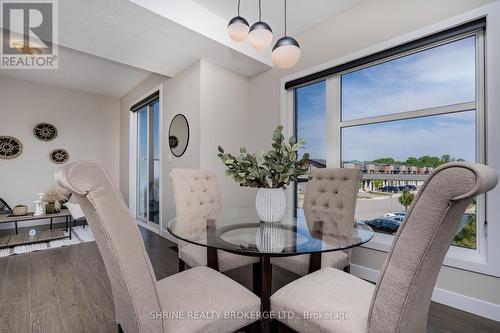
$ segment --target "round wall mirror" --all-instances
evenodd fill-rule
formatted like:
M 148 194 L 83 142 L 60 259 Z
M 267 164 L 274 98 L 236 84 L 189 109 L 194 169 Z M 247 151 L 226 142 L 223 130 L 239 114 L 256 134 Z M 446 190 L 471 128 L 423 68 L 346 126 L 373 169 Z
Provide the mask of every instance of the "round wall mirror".
M 174 156 L 179 157 L 183 155 L 187 148 L 189 140 L 189 125 L 187 120 L 185 116 L 181 114 L 177 114 L 173 118 L 169 128 L 169 144 L 171 152 Z

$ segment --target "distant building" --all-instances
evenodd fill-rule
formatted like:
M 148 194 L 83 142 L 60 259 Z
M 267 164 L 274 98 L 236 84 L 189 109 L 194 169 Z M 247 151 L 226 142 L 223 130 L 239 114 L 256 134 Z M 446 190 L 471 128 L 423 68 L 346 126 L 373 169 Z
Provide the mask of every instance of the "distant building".
M 366 174 L 392 174 L 415 175 L 426 175 L 432 173 L 434 168 L 430 167 L 420 167 L 412 166 L 401 164 L 389 164 L 369 162 L 353 161 L 343 161 L 343 168 L 355 168 L 360 170 Z M 322 159 L 309 159 L 308 162 L 311 168 L 326 168 L 326 160 Z
M 322 159 L 308 159 L 307 162 L 309 164 L 310 168 L 326 168 L 326 160 Z
M 356 168 L 361 170 L 364 171 L 364 163 L 360 162 L 344 162 L 343 167 L 346 168 Z

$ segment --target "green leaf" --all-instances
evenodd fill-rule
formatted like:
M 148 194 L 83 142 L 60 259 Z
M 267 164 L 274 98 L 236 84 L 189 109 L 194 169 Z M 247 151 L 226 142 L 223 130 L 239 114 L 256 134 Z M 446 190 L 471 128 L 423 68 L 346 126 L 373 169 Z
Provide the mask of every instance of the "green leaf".
M 268 151 L 262 151 L 258 158 L 255 154 L 247 154 L 246 147 L 241 147 L 239 151 L 240 153 L 237 157 L 225 152 L 222 147 L 218 146 L 218 156 L 226 166 L 225 174 L 231 177 L 242 186 L 253 187 L 258 188 L 262 187 L 275 188 L 284 187 L 294 180 L 299 176 L 309 174 L 309 167 L 307 161 L 309 154 L 305 153 L 302 158 L 298 161 L 298 151 L 305 142 L 302 138 L 298 143 L 294 136 L 290 137 L 287 142 L 282 134 L 283 126 L 279 125 L 273 132 L 272 149 Z

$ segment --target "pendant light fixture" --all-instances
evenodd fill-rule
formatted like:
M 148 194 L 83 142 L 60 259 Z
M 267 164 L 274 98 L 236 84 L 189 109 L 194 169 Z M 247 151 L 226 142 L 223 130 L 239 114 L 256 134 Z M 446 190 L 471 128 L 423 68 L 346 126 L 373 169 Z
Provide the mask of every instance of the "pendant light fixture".
M 240 42 L 244 41 L 247 37 L 249 32 L 249 25 L 246 19 L 240 16 L 240 0 L 238 0 L 238 15 L 230 20 L 227 27 L 228 33 L 231 39 L 236 42 Z
M 272 30 L 270 26 L 266 23 L 262 21 L 261 16 L 261 0 L 259 0 L 259 20 L 250 27 L 249 38 L 250 43 L 255 49 L 259 50 L 263 50 L 267 48 L 271 45 L 273 36 Z
M 272 57 L 273 63 L 279 67 L 284 69 L 293 67 L 298 61 L 300 57 L 301 51 L 300 46 L 296 39 L 291 37 L 287 36 L 287 18 L 286 16 L 287 12 L 286 8 L 287 0 L 284 0 L 284 36 L 277 41 L 273 48 L 272 53 Z

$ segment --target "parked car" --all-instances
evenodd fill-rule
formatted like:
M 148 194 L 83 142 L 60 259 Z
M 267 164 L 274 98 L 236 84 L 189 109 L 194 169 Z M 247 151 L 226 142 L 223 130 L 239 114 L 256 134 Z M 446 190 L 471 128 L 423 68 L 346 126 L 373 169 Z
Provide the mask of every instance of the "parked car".
M 414 191 L 416 190 L 416 186 L 414 185 L 402 185 L 398 186 L 398 187 L 400 191 L 407 190 Z
M 384 192 L 396 193 L 400 191 L 398 186 L 385 186 L 380 189 L 383 193 Z
M 393 217 L 389 217 L 386 219 L 394 221 L 400 224 L 404 221 L 404 217 L 400 216 L 391 216 Z
M 366 224 L 375 229 L 373 230 L 386 232 L 392 234 L 396 233 L 400 225 L 401 224 L 397 222 L 389 219 L 377 218 L 379 219 L 374 219 L 366 222 Z
M 402 217 L 404 218 L 406 216 L 406 212 L 402 211 L 398 212 L 391 212 L 384 214 L 384 217 Z

